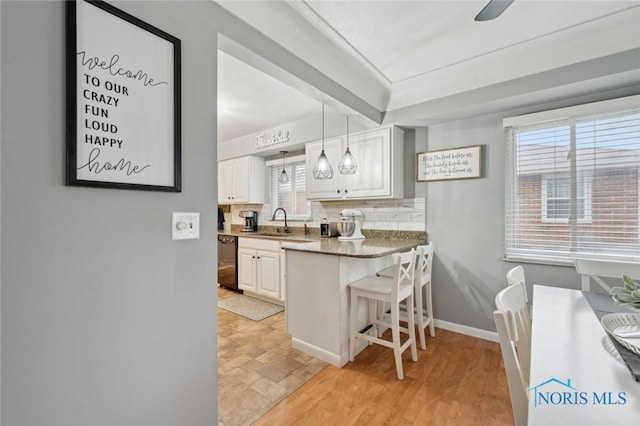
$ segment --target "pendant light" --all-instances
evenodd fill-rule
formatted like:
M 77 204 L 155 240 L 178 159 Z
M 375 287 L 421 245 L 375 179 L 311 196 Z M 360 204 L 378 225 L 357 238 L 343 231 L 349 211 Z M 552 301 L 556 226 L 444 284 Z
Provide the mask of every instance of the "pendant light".
M 322 104 L 322 148 L 321 153 L 314 167 L 313 172 L 314 179 L 319 180 L 325 180 L 333 178 L 333 170 L 325 154 L 324 149 L 324 104 Z
M 356 173 L 358 166 L 353 156 L 350 151 L 349 146 L 349 118 L 347 114 L 347 119 L 346 150 L 341 160 L 338 165 L 338 169 L 341 174 L 347 175 L 351 175 Z
M 287 173 L 286 174 L 285 163 L 285 157 L 288 152 L 289 151 L 279 151 L 282 155 L 282 170 L 280 174 L 278 179 L 279 183 L 284 184 L 289 183 L 289 177 Z

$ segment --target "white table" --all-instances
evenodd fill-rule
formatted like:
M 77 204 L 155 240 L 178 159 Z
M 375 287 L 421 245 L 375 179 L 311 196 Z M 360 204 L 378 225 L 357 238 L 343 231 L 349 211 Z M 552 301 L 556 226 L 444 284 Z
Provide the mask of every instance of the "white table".
M 581 291 L 536 285 L 533 292 L 532 357 L 531 361 L 528 420 L 530 425 L 640 425 L 640 382 L 636 382 L 606 334 L 594 312 Z

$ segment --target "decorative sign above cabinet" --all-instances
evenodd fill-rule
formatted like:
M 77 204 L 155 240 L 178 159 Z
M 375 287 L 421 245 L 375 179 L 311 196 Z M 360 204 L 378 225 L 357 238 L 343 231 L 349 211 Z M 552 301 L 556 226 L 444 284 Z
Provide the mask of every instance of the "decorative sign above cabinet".
M 449 149 L 418 153 L 416 161 L 417 181 L 430 181 L 460 179 L 477 178 L 482 177 L 482 145 L 477 145 L 453 149 Z
M 256 140 L 255 145 L 256 149 L 259 149 L 278 144 L 289 142 L 289 130 L 281 130 L 283 131 L 278 131 L 274 133 L 269 137 L 265 138 L 265 134 L 263 133 L 259 134 L 255 139 Z

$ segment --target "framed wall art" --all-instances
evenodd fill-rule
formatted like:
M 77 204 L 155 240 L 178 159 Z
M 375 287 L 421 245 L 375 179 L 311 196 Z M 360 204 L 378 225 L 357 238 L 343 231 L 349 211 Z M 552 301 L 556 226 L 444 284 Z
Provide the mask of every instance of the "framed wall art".
M 66 2 L 67 132 L 66 159 L 66 185 L 181 192 L 181 47 L 180 40 L 102 1 L 79 0 Z
M 448 149 L 418 153 L 416 160 L 416 165 L 417 181 L 431 181 L 461 179 L 479 178 L 482 177 L 482 157 L 483 145 L 476 145 L 452 149 Z

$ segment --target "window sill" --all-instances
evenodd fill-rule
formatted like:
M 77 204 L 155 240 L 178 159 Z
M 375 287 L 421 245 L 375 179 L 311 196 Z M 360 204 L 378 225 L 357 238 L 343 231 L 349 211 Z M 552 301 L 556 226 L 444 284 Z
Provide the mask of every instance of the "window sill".
M 510 258 L 504 257 L 501 260 L 505 262 L 514 263 L 536 264 L 540 265 L 551 266 L 557 266 L 568 267 L 575 268 L 575 261 L 571 260 L 562 260 L 540 259 L 525 258 L 509 257 Z

